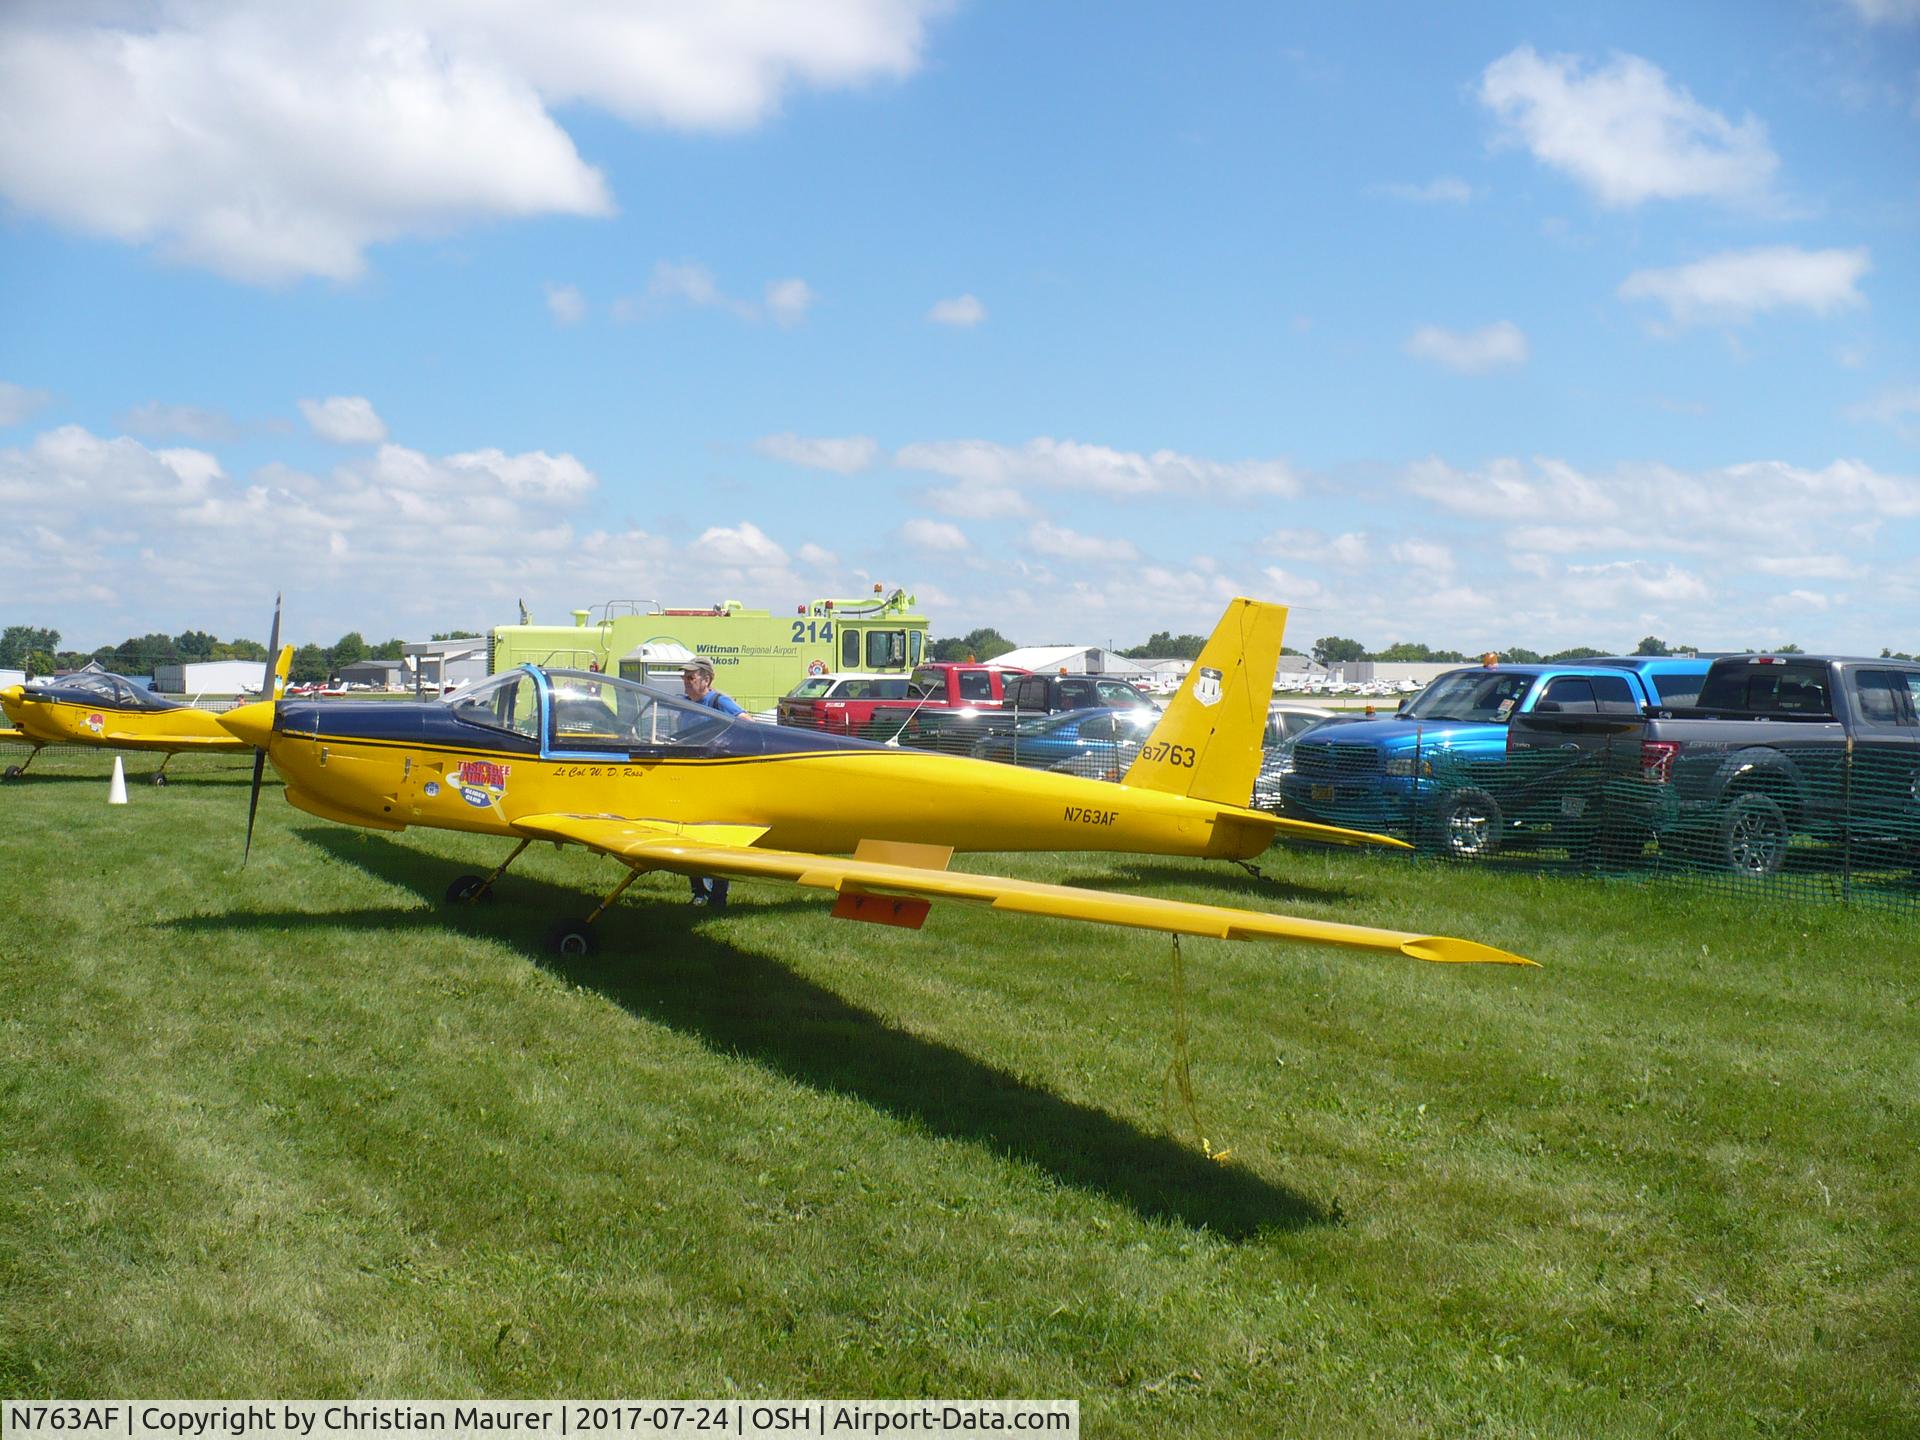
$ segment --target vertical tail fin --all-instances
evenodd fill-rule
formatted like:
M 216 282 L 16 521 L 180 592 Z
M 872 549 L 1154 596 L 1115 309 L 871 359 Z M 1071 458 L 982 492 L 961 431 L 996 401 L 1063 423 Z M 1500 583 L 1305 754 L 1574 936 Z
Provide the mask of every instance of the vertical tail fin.
M 1233 600 L 1125 777 L 1126 786 L 1186 795 L 1192 798 L 1243 807 L 1248 805 L 1261 760 L 1263 735 L 1288 612 L 1286 607 L 1241 598 Z

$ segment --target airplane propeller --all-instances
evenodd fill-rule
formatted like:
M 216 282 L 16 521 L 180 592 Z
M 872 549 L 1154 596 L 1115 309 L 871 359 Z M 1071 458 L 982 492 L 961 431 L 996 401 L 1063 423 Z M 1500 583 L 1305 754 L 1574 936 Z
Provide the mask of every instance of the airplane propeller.
M 264 683 L 274 708 L 276 719 L 281 696 L 281 684 L 278 672 L 281 620 L 281 595 L 276 594 L 275 609 L 268 646 Z M 251 843 L 267 758 L 266 748 L 257 748 L 254 756 L 245 847 L 243 854 L 243 869 L 250 855 Z

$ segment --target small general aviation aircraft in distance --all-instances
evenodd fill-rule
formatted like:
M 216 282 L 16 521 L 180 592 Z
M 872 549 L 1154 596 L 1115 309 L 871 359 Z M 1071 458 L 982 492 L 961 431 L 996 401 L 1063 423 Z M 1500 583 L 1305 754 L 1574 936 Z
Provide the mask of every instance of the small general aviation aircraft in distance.
M 1389 838 L 1281 818 L 1249 807 L 1286 608 L 1236 598 L 1120 784 L 752 722 L 607 674 L 522 666 L 475 685 L 451 702 L 258 702 L 218 717 L 237 739 L 257 748 L 253 805 L 269 758 L 295 807 L 328 820 L 393 832 L 415 824 L 495 835 L 520 842 L 489 876 L 462 875 L 448 887 L 449 902 L 482 898 L 534 840 L 577 843 L 618 859 L 629 871 L 584 921 L 561 922 L 553 938 L 562 955 L 590 953 L 595 922 L 638 875 L 657 870 L 686 875 L 781 881 L 836 892 L 835 917 L 919 928 L 933 900 L 979 901 L 997 909 L 1226 939 L 1276 939 L 1395 952 L 1430 961 L 1533 963 L 1472 941 L 947 870 L 954 851 L 1110 851 L 1251 860 L 1280 833 L 1341 843 L 1399 845 Z
M 69 745 L 104 749 L 160 752 L 165 756 L 150 782 L 164 786 L 166 765 L 182 752 L 241 754 L 253 747 L 220 725 L 218 715 L 157 694 L 111 672 L 89 670 L 26 686 L 14 685 L 0 691 L 0 709 L 19 731 L 19 737 L 34 748 L 24 764 L 5 769 L 4 780 L 18 779 L 47 745 Z M 279 609 L 277 601 L 268 655 L 277 655 L 271 674 L 274 695 L 279 695 L 291 663 L 292 646 L 279 647 Z

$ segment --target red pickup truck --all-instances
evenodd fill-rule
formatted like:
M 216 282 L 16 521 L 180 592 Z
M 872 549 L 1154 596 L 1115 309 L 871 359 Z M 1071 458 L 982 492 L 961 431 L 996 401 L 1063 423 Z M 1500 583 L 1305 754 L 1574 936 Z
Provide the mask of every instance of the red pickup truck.
M 1006 685 L 1027 671 L 970 663 L 932 663 L 915 668 L 910 677 L 850 674 L 810 677 L 777 703 L 778 724 L 884 740 L 896 735 L 909 717 L 920 711 L 944 709 L 999 709 L 1006 697 Z

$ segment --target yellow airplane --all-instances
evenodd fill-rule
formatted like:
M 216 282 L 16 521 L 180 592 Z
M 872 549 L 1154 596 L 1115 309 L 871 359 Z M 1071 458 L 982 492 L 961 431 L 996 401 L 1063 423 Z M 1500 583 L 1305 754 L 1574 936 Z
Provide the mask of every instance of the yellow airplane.
M 1282 818 L 1248 807 L 1287 610 L 1236 598 L 1120 785 L 752 722 L 606 674 L 521 666 L 471 688 L 452 703 L 259 702 L 221 715 L 220 724 L 261 752 L 255 772 L 270 758 L 294 807 L 328 820 L 391 832 L 418 825 L 502 836 L 519 843 L 489 876 L 462 875 L 447 888 L 449 902 L 482 898 L 534 840 L 578 843 L 619 860 L 629 872 L 584 920 L 562 922 L 553 939 L 563 956 L 591 953 L 594 921 L 644 872 L 780 881 L 835 892 L 834 917 L 919 928 L 933 900 L 970 900 L 1006 910 L 1225 939 L 1276 939 L 1395 952 L 1430 961 L 1533 963 L 1472 941 L 947 870 L 954 851 L 1113 851 L 1250 860 L 1281 834 L 1345 843 L 1399 845 L 1388 838 Z
M 69 745 L 119 750 L 159 752 L 165 756 L 150 782 L 164 786 L 166 765 L 179 753 L 247 753 L 252 747 L 222 726 L 218 715 L 151 692 L 120 675 L 89 670 L 29 686 L 12 685 L 0 691 L 0 708 L 33 750 L 24 764 L 5 769 L 4 780 L 17 779 L 47 745 Z M 292 646 L 278 646 L 279 614 L 277 605 L 269 653 L 278 655 L 272 671 L 272 694 L 279 695 L 291 662 Z

